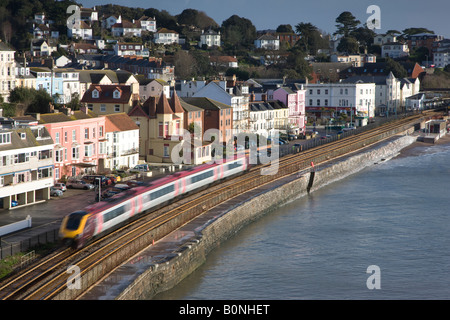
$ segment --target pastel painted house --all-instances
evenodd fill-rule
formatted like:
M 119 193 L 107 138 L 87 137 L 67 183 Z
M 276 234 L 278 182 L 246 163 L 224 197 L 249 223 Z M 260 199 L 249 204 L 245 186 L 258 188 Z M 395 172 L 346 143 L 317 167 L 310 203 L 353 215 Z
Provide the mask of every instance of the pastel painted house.
M 288 87 L 281 87 L 273 91 L 273 100 L 277 100 L 285 104 L 289 109 L 289 114 L 288 118 L 289 126 L 285 129 L 290 130 L 296 134 L 304 134 L 305 132 L 306 113 L 305 109 L 306 91 L 302 88 L 298 90 L 294 90 Z
M 105 117 L 98 116 L 89 110 L 83 107 L 78 111 L 73 111 L 68 108 L 63 109 L 64 112 L 40 114 L 35 115 L 39 124 L 44 125 L 49 132 L 55 144 L 53 152 L 54 164 L 54 177 L 55 181 L 65 177 L 75 177 L 80 176 L 86 173 L 94 173 L 103 171 L 105 167 L 106 151 L 106 142 Z

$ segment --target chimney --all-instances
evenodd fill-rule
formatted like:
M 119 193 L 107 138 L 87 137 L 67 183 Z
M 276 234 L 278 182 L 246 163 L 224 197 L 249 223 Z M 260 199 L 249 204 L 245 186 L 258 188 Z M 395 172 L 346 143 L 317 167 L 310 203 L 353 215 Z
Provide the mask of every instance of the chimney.
M 265 102 L 267 102 L 267 93 L 263 93 L 265 94 L 262 94 L 262 100 Z
M 83 113 L 88 114 L 89 108 L 88 110 L 87 106 L 83 105 L 81 106 L 80 107 L 80 111 L 85 112 Z

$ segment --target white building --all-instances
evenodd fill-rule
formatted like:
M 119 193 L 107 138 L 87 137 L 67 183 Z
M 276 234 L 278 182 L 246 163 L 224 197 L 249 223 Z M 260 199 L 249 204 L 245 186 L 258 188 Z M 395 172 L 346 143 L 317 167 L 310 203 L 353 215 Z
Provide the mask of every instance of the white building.
M 134 20 L 132 22 L 125 20 L 124 19 L 121 23 L 117 23 L 112 26 L 111 29 L 112 34 L 117 37 L 124 36 L 142 37 L 141 36 L 142 29 L 139 22 L 136 23 Z
M 332 54 L 330 57 L 330 62 L 332 62 L 351 63 L 354 67 L 360 67 L 364 65 L 366 63 L 375 63 L 376 61 L 376 56 L 371 54 L 364 54 L 344 55 Z
M 162 44 L 166 45 L 173 44 L 178 44 L 179 42 L 179 35 L 176 31 L 170 30 L 166 28 L 162 28 L 162 29 L 155 33 L 154 36 L 154 42 L 157 44 Z
M 249 97 L 236 89 L 236 87 L 227 87 L 226 81 L 212 81 L 198 90 L 192 97 L 205 97 L 222 103 L 231 106 L 233 110 L 233 134 L 236 135 L 242 132 L 248 132 L 250 128 L 249 127 Z
M 139 20 L 141 27 L 142 30 L 145 31 L 156 32 L 157 30 L 155 17 L 151 18 L 143 16 Z
M 110 16 L 106 19 L 103 22 L 105 28 L 110 29 L 111 29 L 112 26 L 117 23 L 122 23 L 122 19 L 120 14 L 119 16 Z
M 4 101 L 8 103 L 9 99 L 10 91 L 15 88 L 16 80 L 16 64 L 14 55 L 15 51 L 6 44 L 0 40 L 0 96 L 2 96 Z
M 269 34 L 265 34 L 260 37 L 254 41 L 254 44 L 256 48 L 258 48 L 270 50 L 279 50 L 280 45 L 279 36 L 274 36 Z
M 420 81 L 418 78 L 414 79 L 407 78 L 399 79 L 394 76 L 391 71 L 388 76 L 356 76 L 348 78 L 342 81 L 344 83 L 352 84 L 363 83 L 375 83 L 375 95 L 374 99 L 375 109 L 375 115 L 393 114 L 393 113 L 397 112 L 405 106 L 405 99 L 410 96 L 417 94 L 420 88 Z
M 105 162 L 105 168 L 114 169 L 131 168 L 138 164 L 139 156 L 139 128 L 133 120 L 125 113 L 113 114 L 105 115 L 105 128 L 107 141 L 106 144 L 106 150 L 107 158 Z
M 205 86 L 207 81 L 203 80 L 180 80 L 180 84 L 179 88 L 181 88 L 177 91 L 177 95 L 180 97 L 193 97 L 195 93 Z
M 279 132 L 286 132 L 288 125 L 288 117 L 289 111 L 287 107 L 282 105 L 277 102 L 273 101 L 269 102 L 265 101 L 258 102 L 251 102 L 249 105 L 249 112 L 250 132 L 267 137 L 265 138 L 273 137 L 275 130 Z
M 35 125 L 27 127 L 19 128 L 15 126 L 15 122 L 11 119 L 0 118 L 2 122 L 3 129 L 0 129 L 0 207 L 7 208 L 14 206 L 21 206 L 48 200 L 50 197 L 49 189 L 53 184 L 53 152 L 54 144 L 52 139 L 45 127 L 41 125 Z M 5 127 L 5 122 L 9 123 Z
M 214 30 L 209 29 L 209 30 L 205 32 L 206 31 L 202 30 L 202 34 L 200 36 L 200 40 L 198 44 L 200 48 L 204 45 L 208 47 L 210 47 L 215 46 L 220 47 L 221 43 L 221 36 L 220 31 L 218 32 L 212 31 Z
M 86 22 L 82 21 L 80 21 L 78 25 L 74 25 L 72 28 L 68 28 L 67 34 L 68 38 L 77 38 L 85 40 L 89 40 L 93 39 L 93 34 L 92 29 Z
M 147 57 L 149 56 L 149 52 L 147 48 L 145 48 L 143 44 L 135 43 L 125 43 L 119 42 L 114 45 L 114 51 L 115 55 L 120 56 L 138 56 Z
M 367 118 L 367 117 L 372 118 L 375 114 L 375 94 L 376 90 L 375 83 L 333 83 L 311 84 L 306 84 L 306 112 L 321 114 L 323 112 L 338 116 L 341 112 L 345 113 L 349 116 L 357 116 Z
M 378 45 L 381 46 L 384 44 L 393 42 L 397 42 L 397 36 L 390 34 L 379 34 L 374 37 L 374 45 Z
M 407 56 L 409 56 L 409 49 L 408 45 L 403 43 L 397 42 L 390 42 L 382 45 L 382 52 L 381 56 L 384 57 L 389 57 L 395 59 L 395 58 L 399 58 Z
M 449 64 L 450 64 L 450 50 L 446 50 L 448 51 L 443 51 L 435 52 L 433 56 L 433 62 L 436 68 L 443 68 Z
M 159 97 L 163 92 L 165 96 L 170 97 L 170 84 L 167 82 L 161 79 L 140 79 L 139 82 L 139 96 L 141 101 L 145 101 L 151 96 L 155 96 Z

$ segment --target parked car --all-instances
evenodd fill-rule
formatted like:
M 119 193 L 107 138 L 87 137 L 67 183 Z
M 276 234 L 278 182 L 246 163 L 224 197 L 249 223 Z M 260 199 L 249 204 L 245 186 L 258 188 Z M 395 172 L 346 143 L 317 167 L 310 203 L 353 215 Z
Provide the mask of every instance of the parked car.
M 53 196 L 58 196 L 58 197 L 63 195 L 63 191 L 52 186 L 51 188 L 50 186 L 50 195 Z
M 56 189 L 60 190 L 64 192 L 68 189 L 67 188 L 65 184 L 63 183 L 55 183 L 53 187 Z
M 98 185 L 99 181 L 100 178 L 101 182 L 102 187 L 103 186 L 112 184 L 111 180 L 106 177 L 102 175 L 86 175 L 82 177 L 82 181 L 83 180 L 88 183 L 95 185 Z
M 136 165 L 134 168 L 130 169 L 130 172 L 146 172 L 150 171 L 150 166 L 147 164 L 138 164 L 140 165 Z
M 90 190 L 94 188 L 94 185 L 86 182 L 82 180 L 69 180 L 66 185 L 68 189 L 69 188 L 72 189 L 72 188 L 77 189 L 81 189 Z

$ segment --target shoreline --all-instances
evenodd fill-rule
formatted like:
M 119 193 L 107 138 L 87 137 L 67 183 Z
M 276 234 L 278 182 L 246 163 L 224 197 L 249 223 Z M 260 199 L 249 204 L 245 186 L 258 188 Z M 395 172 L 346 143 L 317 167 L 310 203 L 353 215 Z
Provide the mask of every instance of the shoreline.
M 423 155 L 426 148 L 439 145 L 450 145 L 450 134 L 445 134 L 444 136 L 437 140 L 435 144 L 418 141 L 413 142 L 412 144 L 402 149 L 397 156 L 392 159 L 394 159 L 398 158 Z

